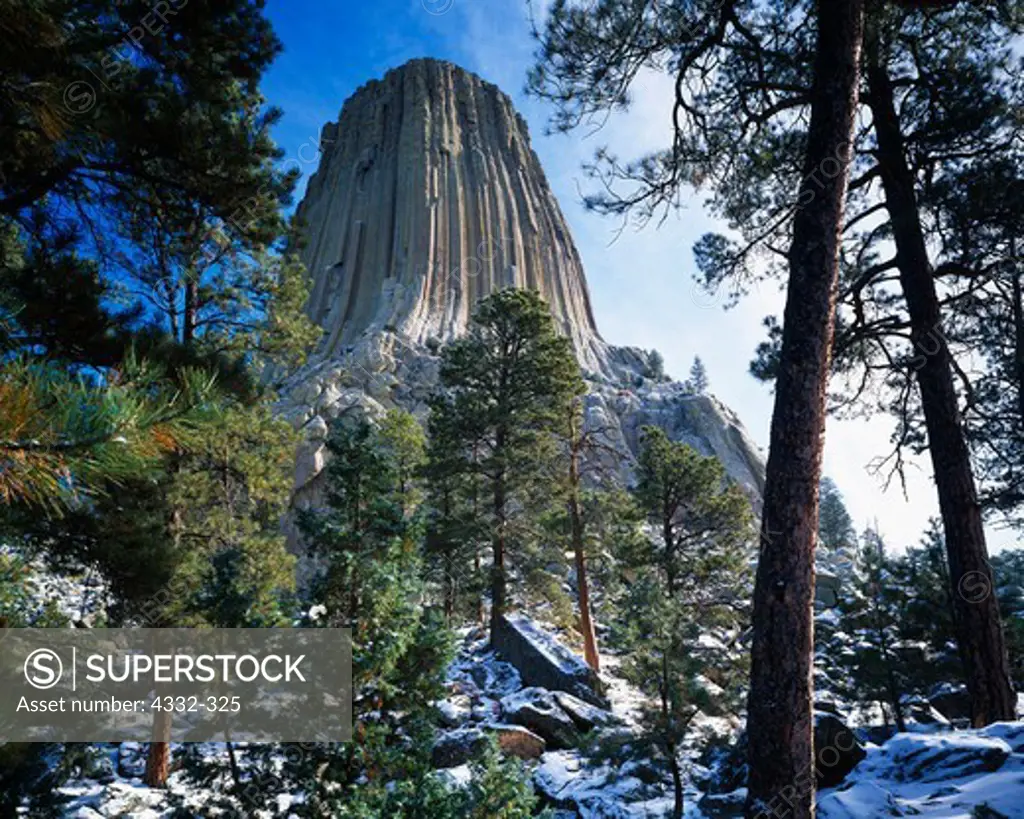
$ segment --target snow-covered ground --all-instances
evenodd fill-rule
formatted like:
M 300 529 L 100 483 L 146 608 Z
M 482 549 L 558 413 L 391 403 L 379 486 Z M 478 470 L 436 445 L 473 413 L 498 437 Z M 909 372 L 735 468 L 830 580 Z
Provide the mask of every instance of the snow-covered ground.
M 848 819 L 852 817 L 918 816 L 939 819 L 1024 819 L 1024 723 L 1004 723 L 977 730 L 954 731 L 941 719 L 932 724 L 912 723 L 910 733 L 898 734 L 881 745 L 864 742 L 867 755 L 839 786 L 818 792 L 821 819 Z M 627 819 L 665 816 L 672 809 L 671 784 L 660 772 L 641 762 L 614 766 L 598 763 L 576 748 L 549 747 L 528 764 L 534 784 L 558 819 Z M 482 629 L 461 630 L 462 648 L 447 674 L 449 695 L 437 705 L 441 722 L 448 734 L 508 725 L 509 711 L 533 700 L 543 704 L 551 694 L 525 685 L 518 670 L 491 651 Z M 119 746 L 96 746 L 88 769 L 60 789 L 69 799 L 62 815 L 76 819 L 135 816 L 139 819 L 170 819 L 173 810 L 165 792 L 151 790 L 141 783 L 146 745 L 124 742 Z M 33 597 L 58 607 L 68 619 L 88 621 L 104 590 L 87 577 L 59 578 L 39 570 Z M 602 656 L 602 675 L 610 708 L 596 732 L 627 733 L 638 731 L 637 715 L 644 696 L 620 676 L 621 657 Z M 686 791 L 686 816 L 690 819 L 741 816 L 742 790 L 701 802 L 705 795 L 693 784 Z M 706 782 L 715 773 L 697 763 L 704 735 L 736 733 L 737 723 L 711 719 L 698 727 L 683 760 L 694 782 Z M 187 784 L 179 772 L 171 773 L 169 791 L 184 798 L 186 806 L 197 807 L 209 799 L 212 792 Z M 456 788 L 468 782 L 469 766 L 459 763 L 439 773 Z M 847 724 L 864 731 L 868 725 L 848 714 Z M 295 797 L 283 793 L 278 800 L 284 811 Z M 225 748 L 210 743 L 204 751 L 221 756 Z M 586 704 L 576 701 L 577 717 L 588 715 Z
M 946 819 L 992 819 L 1024 817 L 1024 723 L 996 723 L 980 730 L 947 732 L 932 734 L 898 734 L 881 746 L 867 746 L 868 755 L 839 787 L 819 793 L 819 818 L 824 819 L 847 819 L 851 817 L 918 816 Z

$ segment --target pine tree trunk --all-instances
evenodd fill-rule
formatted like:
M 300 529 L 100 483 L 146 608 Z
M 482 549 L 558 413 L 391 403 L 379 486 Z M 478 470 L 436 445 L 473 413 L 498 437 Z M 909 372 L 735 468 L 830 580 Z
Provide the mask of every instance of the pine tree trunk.
M 684 790 L 682 774 L 678 759 L 678 750 L 670 735 L 666 742 L 666 749 L 673 782 L 673 791 L 674 801 L 672 819 L 682 819 L 684 811 Z M 662 651 L 661 660 L 661 670 L 662 676 L 660 682 L 661 706 L 661 715 L 667 730 L 671 720 L 670 705 L 668 697 L 669 677 L 668 659 L 666 654 Z
M 584 439 L 580 436 L 575 402 L 570 405 L 569 414 L 569 487 L 568 507 L 570 517 L 571 537 L 577 580 L 578 600 L 580 612 L 580 629 L 584 644 L 584 657 L 589 667 L 596 672 L 600 672 L 600 661 L 595 628 L 592 615 L 585 549 L 585 537 L 583 517 L 580 506 L 580 453 Z
M 1011 271 L 1012 299 L 1013 299 L 1012 309 L 1014 332 L 1014 367 L 1017 407 L 1019 415 L 1018 423 L 1024 426 L 1024 296 L 1022 292 L 1021 274 L 1017 267 L 1016 241 L 1011 238 L 1010 251 L 1010 259 L 1014 267 Z
M 894 717 L 897 731 L 902 733 L 907 731 L 901 700 L 901 695 L 891 665 L 894 660 L 890 657 L 886 659 L 887 664 L 891 664 L 887 668 L 887 686 L 891 703 L 893 708 Z
M 494 531 L 492 535 L 493 562 L 491 584 L 491 619 L 490 628 L 492 637 L 496 632 L 498 624 L 506 609 L 507 583 L 505 564 L 505 525 L 506 489 L 503 475 L 499 475 L 494 484 L 493 512 L 494 516 Z
M 575 567 L 576 572 L 580 614 L 580 628 L 584 643 L 584 657 L 589 667 L 596 672 L 600 672 L 600 661 L 595 628 L 592 616 L 585 550 L 583 525 L 579 507 L 578 489 L 574 487 L 570 492 L 569 504 Z
M 236 787 L 241 784 L 241 774 L 233 742 L 228 739 L 226 746 L 229 762 L 229 766 L 231 773 L 233 782 Z
M 451 625 L 454 619 L 456 607 L 456 592 L 453 562 L 452 556 L 446 552 L 444 559 L 443 596 L 443 604 L 446 621 Z
M 869 101 L 878 145 L 877 158 L 897 252 L 899 275 L 910 318 L 915 357 L 911 365 L 916 371 L 945 536 L 958 639 L 972 705 L 972 724 L 976 727 L 1016 718 L 1016 699 L 1010 679 L 1008 658 L 987 550 L 982 520 L 965 433 L 961 423 L 954 382 L 951 356 L 942 329 L 940 307 L 916 201 L 913 173 L 907 163 L 892 87 L 875 38 L 869 35 L 868 72 Z
M 170 752 L 169 747 L 171 728 L 171 713 L 166 710 L 160 710 L 154 717 L 152 736 L 152 740 L 149 746 L 146 766 L 144 774 L 144 783 L 151 788 L 162 788 L 166 787 L 169 771 Z
M 671 756 L 670 766 L 673 782 L 674 803 L 672 815 L 674 819 L 683 819 L 684 811 L 684 787 L 681 770 L 675 748 L 670 749 Z
M 790 819 L 807 819 L 814 815 L 814 789 L 812 697 L 814 554 L 825 415 L 825 401 L 833 339 L 839 250 L 857 100 L 864 11 L 862 0 L 818 0 L 818 29 L 812 106 L 804 167 L 789 256 L 790 271 L 766 476 L 760 551 L 754 596 L 751 683 L 748 704 L 749 769 L 748 816 L 780 811 Z
M 483 596 L 483 592 L 479 592 L 477 599 L 477 621 L 482 628 L 486 623 L 486 614 Z M 474 569 L 476 577 L 481 577 L 482 563 L 479 547 L 474 556 Z

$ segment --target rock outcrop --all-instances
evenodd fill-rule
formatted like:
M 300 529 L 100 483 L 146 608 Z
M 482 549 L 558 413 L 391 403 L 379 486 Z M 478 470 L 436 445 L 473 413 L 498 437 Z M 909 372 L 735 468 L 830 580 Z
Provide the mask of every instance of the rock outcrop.
M 493 648 L 516 668 L 525 684 L 555 691 L 563 691 L 600 708 L 608 709 L 608 701 L 599 691 L 600 683 L 596 675 L 579 656 L 552 638 L 525 614 L 514 612 L 500 618 L 491 639 Z
M 307 313 L 325 329 L 322 341 L 303 368 L 284 379 L 280 412 L 305 433 L 296 468 L 295 504 L 316 504 L 329 422 L 350 410 L 376 416 L 395 405 L 425 417 L 427 398 L 437 384 L 440 345 L 464 331 L 477 301 L 503 287 L 535 288 L 548 302 L 560 331 L 570 338 L 590 387 L 586 408 L 587 424 L 601 431 L 609 448 L 617 452 L 606 466 L 623 481 L 629 481 L 642 425 L 652 423 L 720 460 L 759 507 L 764 478 L 763 457 L 732 412 L 710 396 L 697 395 L 661 375 L 650 352 L 606 344 L 597 331 L 580 257 L 531 144 L 525 123 L 509 98 L 493 85 L 447 62 L 416 59 L 363 86 L 344 104 L 338 121 L 323 127 L 321 162 L 297 211 L 306 225 L 303 258 L 313 280 Z
M 824 712 L 815 712 L 814 743 L 816 759 L 815 770 L 819 787 L 832 787 L 839 784 L 857 765 L 866 756 L 866 752 L 853 731 L 835 714 Z
M 561 330 L 572 339 L 583 367 L 600 372 L 607 366 L 591 308 L 585 276 L 569 230 L 530 143 L 526 125 L 509 98 L 495 86 L 449 63 L 419 58 L 387 73 L 382 80 L 367 83 L 345 102 L 338 122 L 324 127 L 321 137 L 322 160 L 297 213 L 308 226 L 304 259 L 315 280 L 307 312 L 326 329 L 322 352 L 329 356 L 358 342 L 365 333 L 392 329 L 414 344 L 447 340 L 463 332 L 476 302 L 496 290 L 513 287 L 536 289 L 548 302 Z
M 530 687 L 503 698 L 501 702 L 502 715 L 508 722 L 525 727 L 543 738 L 547 742 L 549 747 L 565 749 L 576 747 L 579 743 L 581 736 L 575 722 L 570 717 L 560 706 L 553 693 L 544 688 Z

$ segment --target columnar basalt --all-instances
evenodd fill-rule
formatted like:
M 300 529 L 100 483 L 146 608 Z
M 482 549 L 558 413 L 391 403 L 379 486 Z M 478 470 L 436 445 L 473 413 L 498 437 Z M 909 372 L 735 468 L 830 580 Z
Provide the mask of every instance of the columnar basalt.
M 583 367 L 607 375 L 602 343 L 595 324 L 581 262 L 564 219 L 530 143 L 526 125 L 509 98 L 495 86 L 449 63 L 417 59 L 360 88 L 344 105 L 338 122 L 324 127 L 321 139 L 323 158 L 298 211 L 308 228 L 304 259 L 315 282 L 307 311 L 326 331 L 320 354 L 330 357 L 370 332 L 394 331 L 413 344 L 447 340 L 463 332 L 477 300 L 508 286 L 538 290 L 549 304 L 562 332 L 572 339 Z

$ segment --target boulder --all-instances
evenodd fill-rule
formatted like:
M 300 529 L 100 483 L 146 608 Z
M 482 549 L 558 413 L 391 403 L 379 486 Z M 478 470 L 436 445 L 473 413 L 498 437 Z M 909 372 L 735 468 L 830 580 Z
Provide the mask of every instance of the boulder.
M 454 731 L 443 733 L 436 739 L 432 749 L 431 760 L 433 766 L 440 769 L 453 768 L 470 762 L 485 753 L 488 743 L 487 735 L 479 728 L 463 728 Z
M 543 688 L 531 687 L 503 698 L 501 702 L 501 708 L 505 719 L 514 724 L 523 726 L 544 738 L 551 748 L 567 749 L 575 747 L 580 742 L 580 734 L 576 725 L 570 717 L 559 705 L 552 693 Z
M 532 619 L 521 613 L 510 613 L 500 618 L 492 636 L 492 644 L 495 650 L 516 667 L 525 685 L 541 687 L 554 691 L 563 691 L 595 706 L 606 709 L 610 707 L 609 701 L 600 693 L 600 681 L 596 674 L 582 659 L 541 629 Z
M 850 728 L 838 717 L 832 713 L 815 712 L 814 742 L 818 787 L 823 788 L 832 787 L 839 784 L 856 766 L 866 756 L 866 752 Z
M 866 817 L 899 817 L 918 813 L 915 809 L 904 810 L 898 803 L 892 794 L 873 781 L 857 781 L 851 787 L 821 795 L 817 802 L 817 819 L 862 819 Z
M 729 793 L 715 794 L 708 794 L 699 801 L 698 806 L 702 814 L 710 819 L 741 819 L 744 815 L 744 806 L 747 794 L 747 788 L 741 788 Z
M 456 728 L 471 720 L 473 705 L 470 697 L 465 694 L 454 694 L 436 704 L 439 714 L 439 720 L 442 725 L 448 728 Z
M 905 712 L 907 720 L 917 725 L 928 726 L 929 730 L 947 730 L 951 728 L 950 721 L 925 699 L 913 699 L 906 704 Z
M 499 748 L 506 754 L 525 760 L 532 760 L 539 759 L 546 749 L 546 743 L 544 739 L 523 726 L 499 723 L 488 726 L 488 730 L 496 735 Z
M 438 774 L 442 782 L 455 789 L 462 789 L 467 787 L 471 784 L 473 777 L 472 767 L 468 764 L 464 764 L 450 769 L 441 769 Z
M 1012 753 L 1019 754 L 1024 754 L 1024 722 L 1003 722 L 990 724 L 979 731 L 979 736 L 1004 741 L 1010 748 Z
M 943 782 L 967 776 L 996 771 L 1004 764 L 1011 752 L 1010 746 L 1000 738 L 992 738 L 954 733 L 937 735 L 911 734 L 898 734 L 881 749 L 891 765 L 891 779 L 903 782 Z
M 822 604 L 826 608 L 831 608 L 837 606 L 839 601 L 839 595 L 841 591 L 841 582 L 838 576 L 823 569 L 817 569 L 815 575 L 815 601 Z
M 509 663 L 493 659 L 493 655 L 489 655 L 467 666 L 470 677 L 479 687 L 481 691 L 500 697 L 518 690 L 524 685 L 520 674 L 514 666 Z
M 611 712 L 588 703 L 571 694 L 561 691 L 552 692 L 557 703 L 570 718 L 580 731 L 586 733 L 597 727 L 606 727 L 616 724 L 621 721 Z

